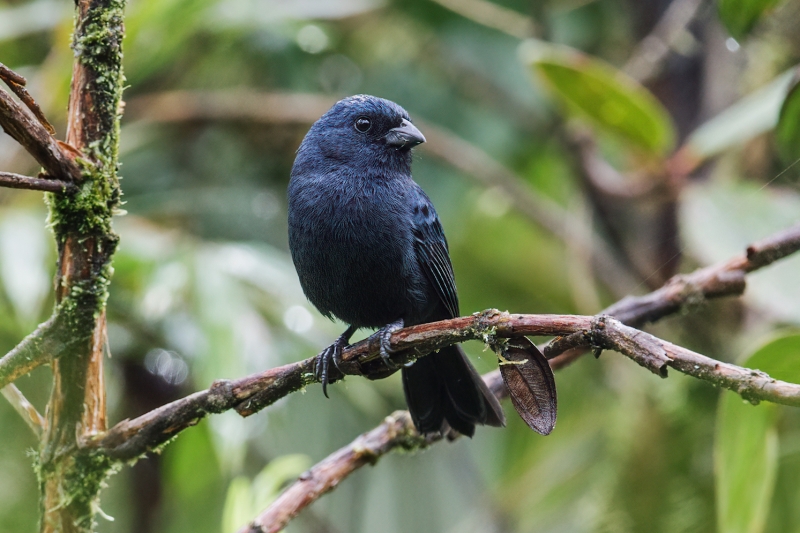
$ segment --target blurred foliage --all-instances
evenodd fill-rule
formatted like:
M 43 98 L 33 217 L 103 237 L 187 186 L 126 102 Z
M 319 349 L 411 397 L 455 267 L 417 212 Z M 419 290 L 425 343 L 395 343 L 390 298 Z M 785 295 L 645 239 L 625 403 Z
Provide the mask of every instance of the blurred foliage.
M 568 107 L 589 118 L 604 130 L 615 133 L 625 141 L 658 155 L 662 154 L 673 147 L 675 134 L 668 113 L 652 94 L 633 80 L 624 76 L 618 69 L 589 58 L 575 51 L 534 40 L 524 43 L 521 55 L 552 87 L 554 91 Z
M 756 409 L 746 403 L 737 394 L 721 394 L 715 441 L 715 461 L 719 530 L 733 533 L 763 531 L 772 506 L 772 497 L 779 463 L 778 416 L 783 410 L 778 406 L 771 404 L 761 404 Z M 782 331 L 742 362 L 743 366 L 766 372 L 776 379 L 792 382 L 800 382 L 800 335 L 792 331 Z M 781 530 L 786 531 L 794 530 L 800 525 L 795 522 L 791 526 L 784 524 Z M 785 510 L 772 516 L 794 514 Z
M 470 142 L 516 173 L 525 186 L 558 205 L 590 235 L 606 241 L 623 265 L 633 265 L 630 291 L 643 293 L 663 271 L 688 270 L 740 253 L 745 244 L 799 220 L 800 206 L 797 158 L 798 91 L 784 104 L 800 52 L 797 2 L 725 0 L 701 7 L 693 22 L 679 31 L 653 78 L 636 81 L 622 67 L 672 3 L 668 0 L 495 1 L 511 16 L 530 21 L 537 40 L 525 43 L 481 19 L 481 9 L 456 13 L 461 3 L 424 0 L 130 0 L 126 25 L 126 101 L 167 91 L 235 89 L 342 96 L 363 91 L 395 100 L 417 117 Z M 663 381 L 610 352 L 598 361 L 587 356 L 557 375 L 561 417 L 551 437 L 533 435 L 510 410 L 509 426 L 411 455 L 396 453 L 357 473 L 291 523 L 289 532 L 617 532 L 796 531 L 800 524 L 800 411 L 742 404 L 738 397 L 676 373 Z M 308 123 L 223 116 L 202 119 L 172 108 L 150 111 L 182 119 L 155 123 L 128 113 L 123 119 L 122 180 L 127 215 L 115 222 L 121 239 L 109 303 L 110 360 L 107 365 L 110 421 L 137 415 L 213 382 L 312 356 L 344 328 L 323 319 L 302 296 L 287 250 L 285 190 L 293 157 Z M 290 397 L 246 420 L 227 412 L 190 429 L 164 450 L 111 479 L 103 498 L 100 531 L 194 533 L 232 531 L 268 501 L 283 482 L 404 406 L 398 375 L 376 383 L 351 378 L 333 388 L 329 402 L 317 387 Z M 500 185 L 489 188 L 422 149 L 415 158 L 414 174 L 436 205 L 448 236 L 464 313 L 495 307 L 520 312 L 593 313 L 624 295 L 595 281 L 586 250 L 563 241 L 515 210 Z M 652 328 L 657 334 L 725 361 L 755 352 L 748 363 L 796 382 L 797 334 L 780 328 L 800 323 L 798 257 L 753 275 L 743 300 L 707 303 Z M 40 193 L 0 190 L 0 349 L 8 350 L 48 314 L 55 256 Z M 30 89 L 63 137 L 72 55 L 69 46 L 72 2 L 0 0 L 0 61 L 28 77 Z M 0 400 L 0 531 L 34 531 L 37 518 L 36 481 L 28 454 L 36 440 L 10 407 Z M 564 140 L 577 122 L 590 130 L 602 155 L 627 177 L 619 195 L 585 177 Z M 0 170 L 37 173 L 34 163 L 5 135 L 0 135 Z M 41 368 L 17 384 L 42 411 L 49 391 L 48 371 Z M 702 166 L 690 176 L 671 181 L 672 147 Z M 494 356 L 467 345 L 482 372 L 494 368 Z M 636 194 L 630 182 L 654 183 L 655 194 Z
M 739 39 L 744 38 L 753 28 L 766 11 L 774 7 L 780 0 L 720 0 L 718 8 L 720 17 L 727 29 L 735 39 Z

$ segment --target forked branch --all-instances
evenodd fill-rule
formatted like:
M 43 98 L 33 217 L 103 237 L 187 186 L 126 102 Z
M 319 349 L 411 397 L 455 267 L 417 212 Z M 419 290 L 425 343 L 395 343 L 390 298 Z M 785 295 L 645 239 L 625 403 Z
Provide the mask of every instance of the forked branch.
M 69 146 L 56 140 L 52 133 L 52 128 L 44 117 L 41 111 L 19 81 L 22 78 L 3 66 L 0 75 L 21 97 L 27 108 L 22 106 L 12 98 L 10 94 L 0 88 L 0 127 L 32 155 L 45 170 L 48 177 L 66 182 L 81 182 L 83 172 L 75 160 L 80 154 Z M 1 182 L 0 186 L 8 186 Z

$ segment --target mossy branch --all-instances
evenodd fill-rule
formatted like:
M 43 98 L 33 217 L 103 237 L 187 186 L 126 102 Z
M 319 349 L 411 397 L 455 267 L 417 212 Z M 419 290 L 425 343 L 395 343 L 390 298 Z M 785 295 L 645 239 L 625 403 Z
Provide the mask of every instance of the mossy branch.
M 68 344 L 68 340 L 64 326 L 64 321 L 57 311 L 50 319 L 37 327 L 32 333 L 27 336 L 15 347 L 0 359 L 0 388 L 2 388 L 41 365 L 47 363 L 64 352 Z
M 120 196 L 117 169 L 120 104 L 124 79 L 122 74 L 123 0 L 76 0 L 75 30 L 73 36 L 74 63 L 67 118 L 66 143 L 80 154 L 75 160 L 80 173 L 78 190 L 72 194 L 47 194 L 51 226 L 57 243 L 59 257 L 56 278 L 56 303 L 68 310 L 70 333 L 78 340 L 53 365 L 53 388 L 47 411 L 47 426 L 40 448 L 38 466 L 41 507 L 44 514 L 41 524 L 41 533 L 88 533 L 93 530 L 98 497 L 104 481 L 119 465 L 103 454 L 83 448 L 84 441 L 106 430 L 106 402 L 103 366 L 106 342 L 106 303 L 111 273 L 111 262 L 118 240 L 111 227 L 112 216 Z

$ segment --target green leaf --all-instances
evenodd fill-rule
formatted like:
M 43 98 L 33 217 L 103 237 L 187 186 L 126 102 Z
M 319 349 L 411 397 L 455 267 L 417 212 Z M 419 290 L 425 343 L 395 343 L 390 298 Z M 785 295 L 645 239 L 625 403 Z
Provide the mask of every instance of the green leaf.
M 763 531 L 776 476 L 778 452 L 778 441 L 774 424 L 776 405 L 747 405 L 737 394 L 725 391 L 720 401 L 715 442 L 716 491 L 717 503 L 718 531 L 722 533 L 756 533 Z
M 718 7 L 719 17 L 732 36 L 737 39 L 742 39 L 750 32 L 766 11 L 774 7 L 781 0 L 719 0 Z
M 223 513 L 222 526 L 222 533 L 233 533 L 237 531 L 245 524 L 252 520 L 276 498 L 285 484 L 296 478 L 312 464 L 308 456 L 301 454 L 290 454 L 279 457 L 268 463 L 258 475 L 253 479 L 252 484 L 245 476 L 238 476 L 231 481 L 228 487 Z
M 523 62 L 531 67 L 550 88 L 555 96 L 572 112 L 588 119 L 598 127 L 652 154 L 662 155 L 673 147 L 675 136 L 674 128 L 668 112 L 646 88 L 616 68 L 598 59 L 589 57 L 574 49 L 530 39 L 520 49 Z
M 778 406 L 773 404 L 749 405 L 736 394 L 724 391 L 720 399 L 715 440 L 715 460 L 718 531 L 726 533 L 758 533 L 764 530 L 770 506 L 778 465 L 778 439 L 775 425 Z M 744 362 L 744 366 L 763 370 L 775 378 L 793 382 L 800 382 L 800 333 L 785 333 L 760 348 Z
M 236 533 L 243 525 L 254 519 L 252 500 L 252 494 L 250 481 L 244 476 L 237 476 L 229 484 L 222 515 L 222 533 Z
M 780 110 L 778 122 L 775 133 L 781 155 L 787 164 L 792 164 L 800 158 L 800 78 L 795 74 L 792 80 L 793 84 L 786 97 Z
M 767 373 L 772 377 L 779 380 L 795 383 L 800 383 L 800 338 L 800 331 L 794 330 L 779 332 L 774 338 L 766 343 L 751 355 L 746 362 L 746 367 L 758 369 Z
M 703 124 L 688 136 L 686 145 L 694 156 L 704 160 L 716 155 L 730 148 L 744 143 L 753 138 L 774 128 L 777 123 L 781 108 L 794 75 L 794 68 L 777 77 L 773 81 L 741 99 Z
M 259 512 L 269 505 L 279 494 L 285 484 L 295 479 L 312 465 L 311 459 L 307 455 L 301 454 L 289 454 L 277 458 L 266 465 L 253 481 L 252 487 L 255 510 Z

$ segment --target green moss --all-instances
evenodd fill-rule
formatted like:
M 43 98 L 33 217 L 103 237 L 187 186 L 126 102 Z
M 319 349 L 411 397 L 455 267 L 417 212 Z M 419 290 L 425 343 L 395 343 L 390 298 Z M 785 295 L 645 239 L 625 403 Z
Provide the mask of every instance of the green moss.
M 113 461 L 103 454 L 96 451 L 87 451 L 68 456 L 63 456 L 63 460 L 51 464 L 48 468 L 49 472 L 45 472 L 45 468 L 37 466 L 36 471 L 40 485 L 45 484 L 45 474 L 61 477 L 59 509 L 69 507 L 72 515 L 76 517 L 75 525 L 80 529 L 91 530 L 95 527 L 94 516 L 98 509 L 99 492 L 106 486 L 106 481 L 109 476 L 119 471 L 121 465 Z
M 112 0 L 105 2 L 95 2 L 84 16 L 74 35 L 72 48 L 78 61 L 91 73 L 87 92 L 91 97 L 91 106 L 96 123 L 86 133 L 90 141 L 88 146 L 80 147 L 86 158 L 77 160 L 83 171 L 83 181 L 75 194 L 49 194 L 50 224 L 59 240 L 63 240 L 68 233 L 84 235 L 109 234 L 111 230 L 112 211 L 119 204 L 120 192 L 117 174 L 117 166 L 119 131 L 119 109 L 124 81 L 121 65 L 122 60 L 123 18 L 125 1 Z
M 101 121 L 100 131 L 106 132 L 104 140 L 92 149 L 103 155 L 109 163 L 116 162 L 119 130 L 118 117 L 119 103 L 124 83 L 121 66 L 122 60 L 122 42 L 124 34 L 123 22 L 125 2 L 121 0 L 110 0 L 106 2 L 95 2 L 85 15 L 79 27 L 75 31 L 72 48 L 78 61 L 96 74 L 92 82 L 92 96 L 94 108 Z

